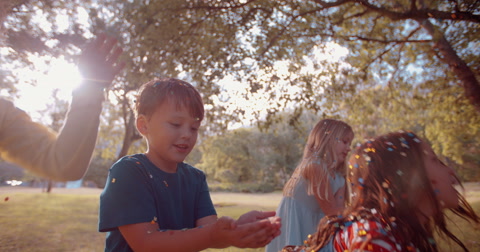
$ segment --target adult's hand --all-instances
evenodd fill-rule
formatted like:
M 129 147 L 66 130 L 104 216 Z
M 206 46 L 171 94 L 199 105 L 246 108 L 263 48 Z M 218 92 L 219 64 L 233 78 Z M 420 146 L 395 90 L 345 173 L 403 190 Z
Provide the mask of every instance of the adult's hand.
M 78 66 L 81 74 L 85 81 L 94 83 L 103 88 L 109 87 L 117 74 L 122 70 L 125 65 L 125 62 L 118 62 L 119 57 L 123 52 L 122 48 L 117 46 L 117 39 L 107 36 L 104 34 L 100 34 L 92 41 L 88 43 L 80 56 Z

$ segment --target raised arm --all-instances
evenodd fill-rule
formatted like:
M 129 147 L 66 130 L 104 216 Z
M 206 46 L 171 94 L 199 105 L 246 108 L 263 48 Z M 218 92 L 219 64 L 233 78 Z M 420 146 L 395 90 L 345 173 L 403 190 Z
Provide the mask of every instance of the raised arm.
M 100 115 L 104 98 L 104 88 L 108 87 L 118 72 L 123 68 L 124 64 L 117 62 L 122 50 L 116 46 L 116 40 L 101 34 L 87 46 L 80 57 L 79 66 L 84 79 L 80 87 L 73 92 L 72 101 L 64 125 L 58 134 L 38 123 L 33 122 L 25 112 L 17 108 L 10 101 L 0 99 L 0 151 L 3 158 L 35 173 L 41 176 L 60 181 L 80 179 L 88 168 L 96 142 Z

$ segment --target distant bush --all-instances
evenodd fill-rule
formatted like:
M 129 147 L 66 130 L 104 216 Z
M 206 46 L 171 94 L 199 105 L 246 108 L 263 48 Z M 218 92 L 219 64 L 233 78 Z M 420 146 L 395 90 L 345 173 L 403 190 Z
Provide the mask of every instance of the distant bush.
M 240 182 L 238 183 L 213 183 L 209 184 L 209 190 L 212 192 L 228 192 L 249 193 L 264 193 L 273 192 L 275 189 L 274 185 L 270 183 L 247 182 Z

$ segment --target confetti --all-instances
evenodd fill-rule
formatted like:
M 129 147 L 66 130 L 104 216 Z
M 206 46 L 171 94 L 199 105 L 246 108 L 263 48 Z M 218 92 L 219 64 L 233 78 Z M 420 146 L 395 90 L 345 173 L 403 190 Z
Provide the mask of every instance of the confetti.
M 165 180 L 163 181 L 166 187 L 168 187 L 168 184 Z
M 8 196 L 4 198 L 4 200 L 5 202 L 9 200 L 9 197 Z
M 111 182 L 114 183 L 116 182 L 116 179 L 114 178 L 112 178 Z

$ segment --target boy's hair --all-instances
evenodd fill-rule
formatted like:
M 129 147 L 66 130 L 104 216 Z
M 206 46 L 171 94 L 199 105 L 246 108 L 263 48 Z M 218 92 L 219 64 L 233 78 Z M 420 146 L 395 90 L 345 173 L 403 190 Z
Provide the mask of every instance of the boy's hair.
M 155 79 L 144 84 L 140 88 L 135 103 L 135 114 L 137 118 L 140 115 L 145 115 L 148 119 L 153 114 L 158 107 L 166 101 L 173 102 L 177 108 L 184 107 L 189 110 L 191 116 L 202 122 L 204 115 L 204 105 L 200 94 L 192 85 L 184 81 L 172 78 L 166 78 L 164 79 Z
M 403 248 L 412 242 L 415 247 L 421 251 L 437 251 L 437 247 L 433 242 L 433 232 L 435 228 L 466 249 L 462 242 L 446 228 L 445 214 L 437 198 L 429 180 L 424 162 L 425 157 L 424 146 L 429 143 L 424 142 L 412 132 L 399 131 L 381 136 L 363 143 L 352 153 L 347 170 L 347 182 L 350 188 L 351 196 L 351 201 L 349 205 L 341 216 L 328 216 L 320 221 L 317 231 L 308 241 L 310 248 L 306 251 L 317 250 L 328 242 L 337 229 L 353 218 L 359 218 L 373 209 L 391 226 L 395 226 L 395 233 L 401 238 L 399 242 L 404 242 Z M 459 206 L 451 210 L 463 218 L 467 217 L 478 223 L 478 217 L 462 195 L 458 194 L 460 199 Z M 419 218 L 421 214 L 417 207 L 421 200 L 427 200 L 434 210 L 433 216 L 424 216 L 428 220 L 432 220 L 424 226 Z
M 342 121 L 333 119 L 323 119 L 316 124 L 309 134 L 304 150 L 302 159 L 300 163 L 295 169 L 293 174 L 284 187 L 283 192 L 284 196 L 291 196 L 300 176 L 307 180 L 308 185 L 307 190 L 309 195 L 315 194 L 321 198 L 326 197 L 328 191 L 324 191 L 324 195 L 317 190 L 321 187 L 315 186 L 321 183 L 328 183 L 328 175 L 333 175 L 335 171 L 344 174 L 345 162 L 336 162 L 338 157 L 334 150 L 337 141 L 342 141 L 347 135 L 353 138 L 354 134 L 352 128 L 346 123 Z

